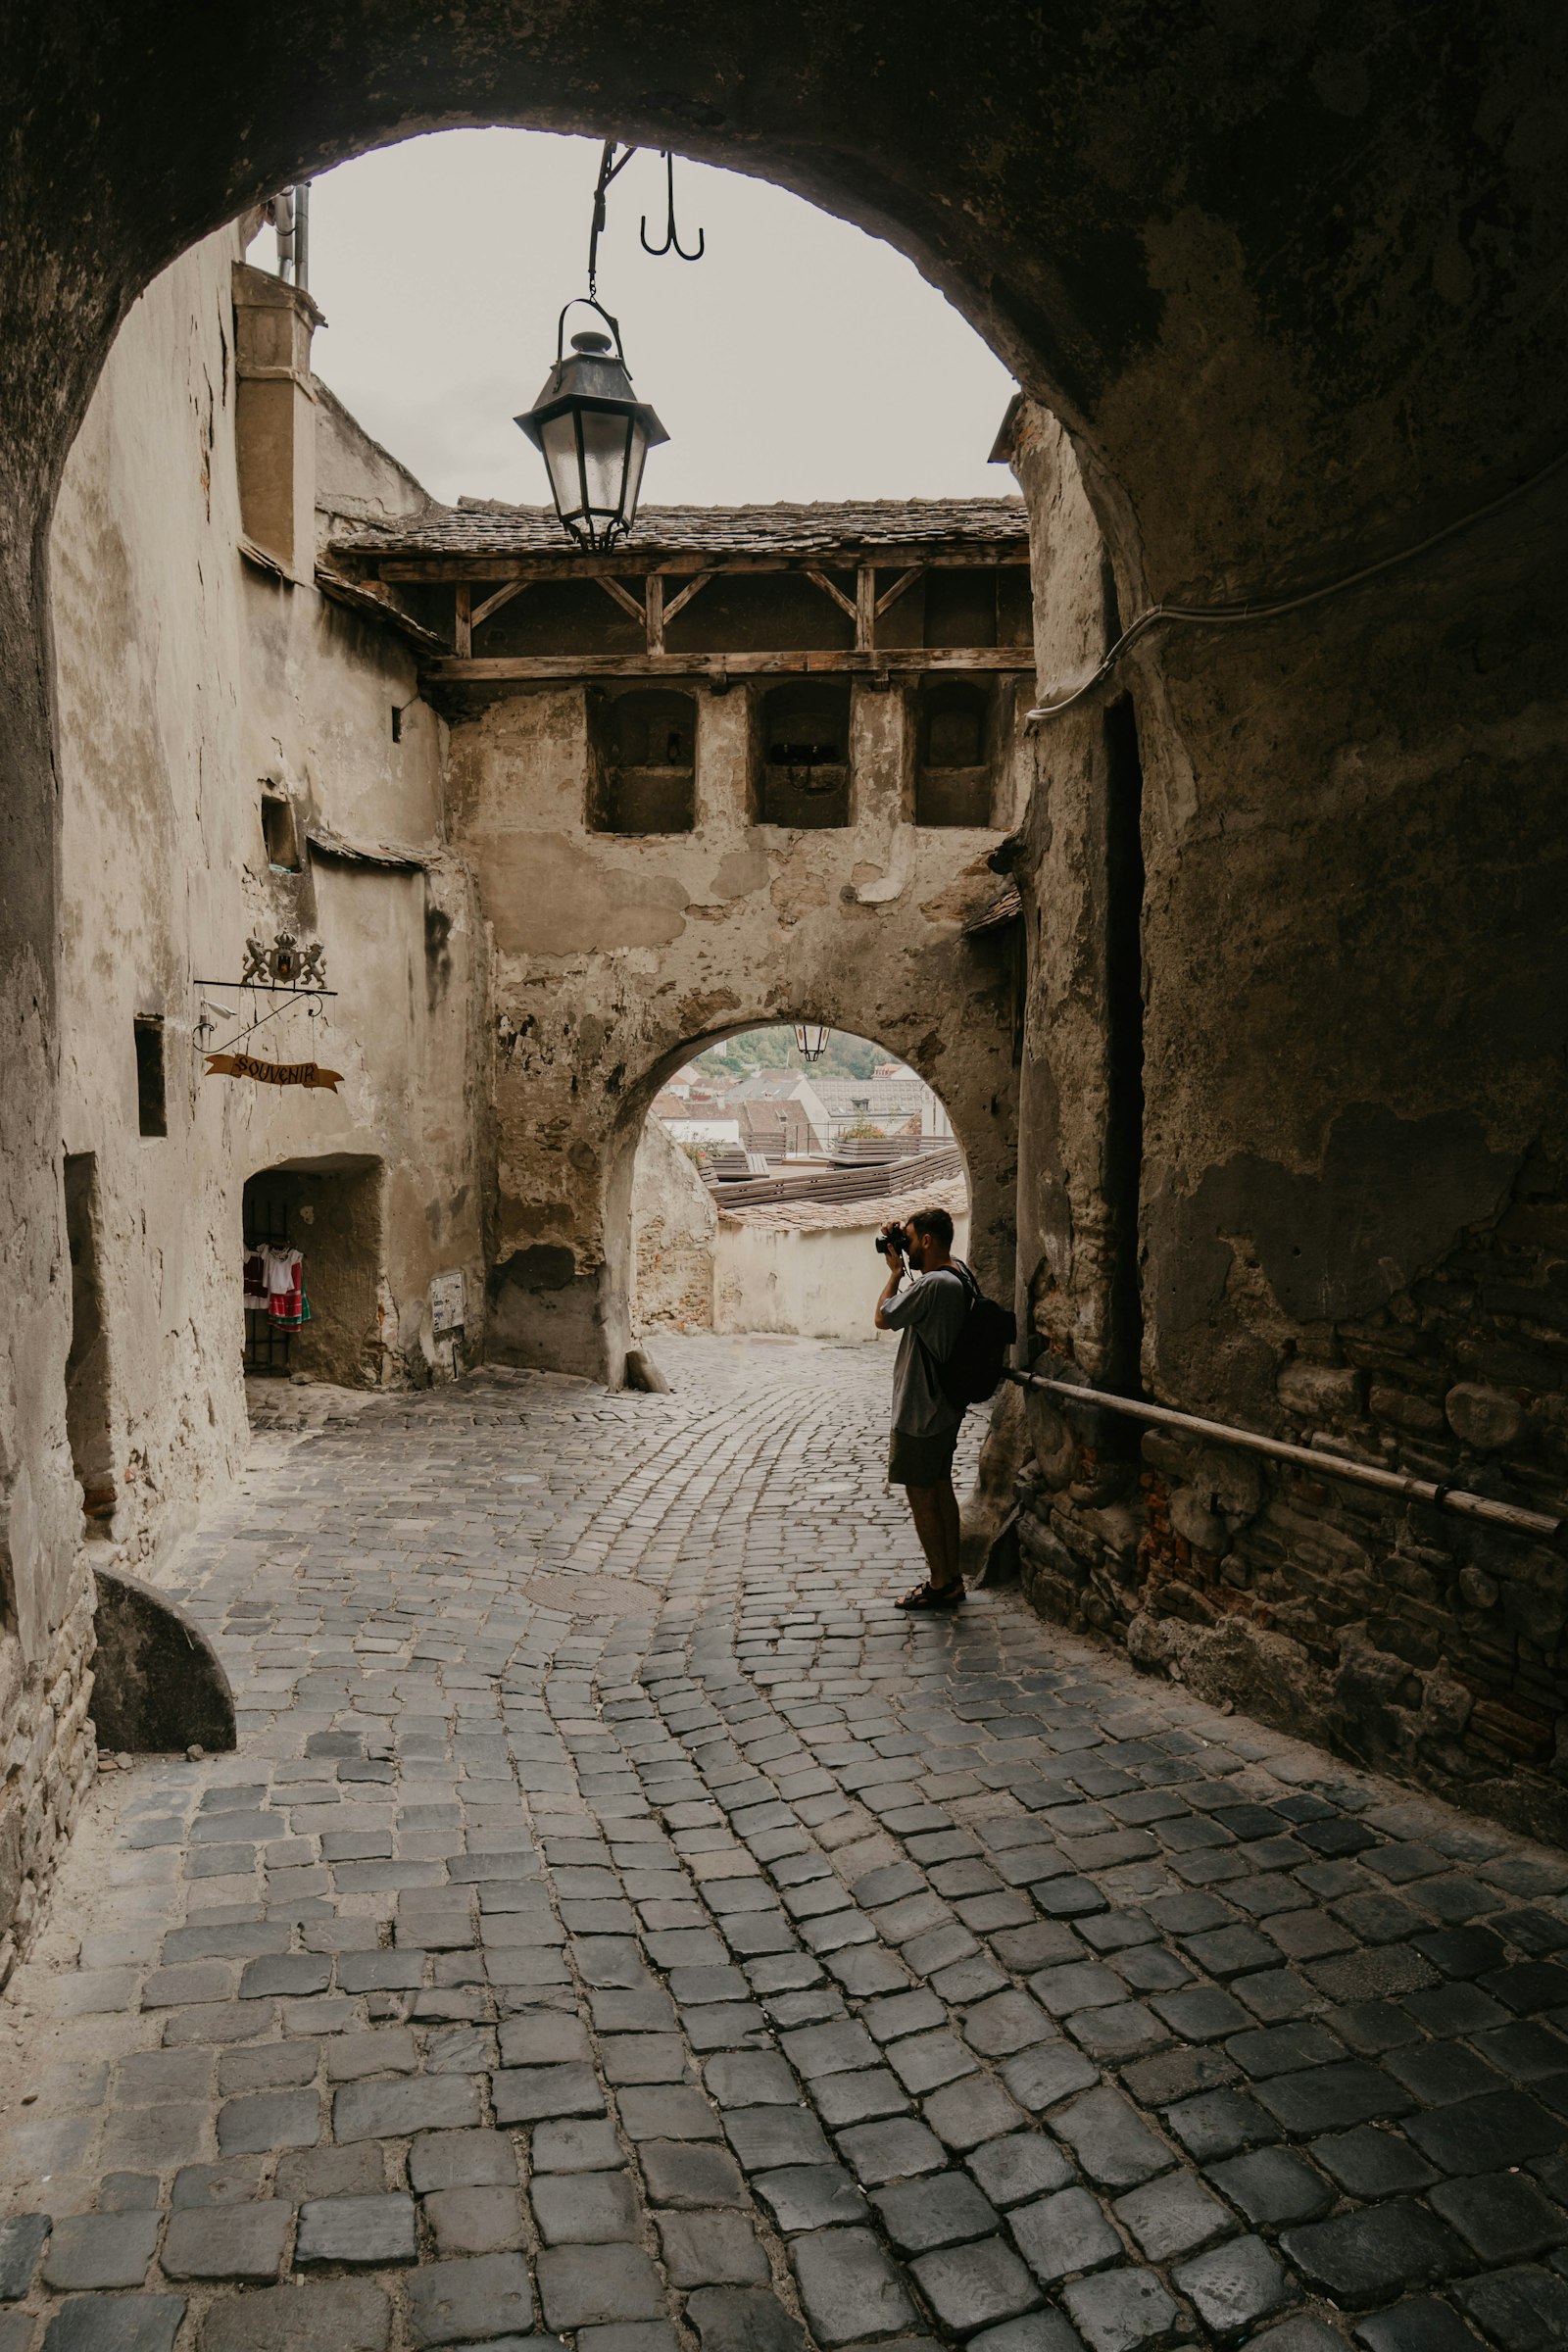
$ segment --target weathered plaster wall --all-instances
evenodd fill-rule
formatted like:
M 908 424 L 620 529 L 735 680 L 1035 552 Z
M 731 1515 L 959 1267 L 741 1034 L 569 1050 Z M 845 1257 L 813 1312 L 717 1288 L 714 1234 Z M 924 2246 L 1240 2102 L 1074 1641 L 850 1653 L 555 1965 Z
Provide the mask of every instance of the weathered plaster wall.
M 442 843 L 440 721 L 416 703 L 392 742 L 390 708 L 416 703 L 411 654 L 385 630 L 241 562 L 236 475 L 230 230 L 198 246 L 148 291 L 125 321 L 65 472 L 51 542 L 64 895 L 62 1122 L 65 1152 L 92 1159 L 103 1421 L 92 1453 L 111 1490 L 91 1532 L 32 1552 L 50 1567 L 19 1581 L 15 1616 L 0 1636 L 0 1739 L 12 1766 L 0 1803 L 0 1916 L 26 1928 L 56 1839 L 91 1768 L 89 1557 L 157 1578 L 163 1548 L 236 1467 L 242 1446 L 240 1192 L 257 1168 L 347 1155 L 377 1169 L 379 1256 L 366 1271 L 377 1306 L 379 1378 L 427 1377 L 430 1276 L 458 1265 L 480 1302 L 475 1009 L 482 994 L 466 881 Z M 204 980 L 238 972 L 246 935 L 283 929 L 324 940 L 334 1000 L 320 1024 L 288 1013 L 255 1041 L 273 1059 L 313 1057 L 344 1071 L 341 1092 L 279 1090 L 203 1076 L 194 1025 Z M 411 846 L 428 869 L 395 873 L 314 858 L 300 875 L 270 871 L 260 827 L 263 779 L 292 796 L 300 828 L 318 814 L 341 836 Z M 139 1133 L 133 1019 L 162 1017 L 168 1134 Z M 81 1494 L 56 1444 L 38 1455 L 71 1482 L 61 1524 L 82 1530 Z M 335 479 L 351 480 L 352 433 L 335 414 Z
M 1561 1513 L 1568 1468 L 1568 1141 L 1562 1110 L 1567 858 L 1558 818 L 1564 732 L 1560 606 L 1547 585 L 1563 496 L 1549 487 L 1529 505 L 1312 613 L 1245 631 L 1177 634 L 1127 672 L 1142 755 L 1142 1104 L 1117 1101 L 1114 997 L 1127 929 L 1108 854 L 1126 719 L 1087 706 L 1044 729 L 1023 871 L 1033 949 L 1021 1104 L 1020 1286 L 1036 1349 L 1113 1387 L 1136 1370 L 1163 1401 Z M 1039 1606 L 1128 1640 L 1137 1657 L 1539 1830 L 1568 1827 L 1564 1687 L 1568 1562 L 1562 1551 L 1242 1458 L 1058 1414 L 1033 1400 L 1022 1539 L 1024 1573 Z M 1085 673 L 1111 633 L 1098 531 L 1060 429 L 1035 416 L 1018 463 L 1036 521 L 1042 690 Z M 1105 1139 L 1142 1122 L 1134 1193 Z M 1117 549 L 1123 612 L 1142 601 Z M 1122 1280 L 1134 1232 L 1139 1281 Z
M 874 1330 L 871 1317 L 887 1272 L 874 1247 L 881 1217 L 857 1225 L 774 1227 L 719 1215 L 714 1261 L 714 1328 L 722 1332 L 770 1331 L 848 1343 L 892 1337 Z M 955 1212 L 955 1253 L 967 1259 L 970 1223 L 966 1212 Z
M 364 1273 L 380 1296 L 380 1377 L 420 1376 L 429 1276 L 454 1264 L 477 1276 L 473 1097 L 466 1081 L 474 979 L 466 883 L 442 844 L 441 723 L 417 698 L 413 656 L 389 630 L 240 559 L 229 269 L 238 241 L 229 231 L 199 246 L 146 294 L 125 325 L 67 470 L 53 539 L 66 862 L 67 1150 L 96 1154 L 104 1232 L 104 1292 L 120 1481 L 111 1538 L 125 1565 L 147 1560 L 207 1484 L 232 1466 L 243 1435 L 238 1281 L 241 1188 L 261 1168 L 348 1158 L 380 1170 L 378 1257 Z M 247 935 L 322 939 L 332 998 L 317 1021 L 294 1008 L 258 1033 L 254 1049 L 276 1059 L 315 1058 L 344 1073 L 337 1094 L 206 1077 L 194 1031 L 202 998 L 234 1006 L 237 993 L 193 985 L 239 969 Z M 389 871 L 309 852 L 298 873 L 270 866 L 260 823 L 263 784 L 288 795 L 299 840 L 318 818 L 347 843 L 401 848 L 427 860 L 424 870 Z M 136 1012 L 163 1017 L 169 1134 L 138 1134 L 130 1025 Z M 328 406 L 336 494 L 352 489 L 353 421 Z M 372 490 L 385 466 L 372 444 L 364 470 Z M 405 706 L 400 742 L 390 712 Z
M 841 829 L 800 831 L 753 823 L 749 807 L 752 700 L 743 688 L 697 692 L 697 824 L 691 833 L 625 838 L 588 828 L 589 754 L 584 693 L 576 686 L 511 692 L 451 724 L 452 840 L 471 864 L 493 945 L 495 1186 L 488 1242 L 492 1354 L 619 1380 L 630 1325 L 630 1199 L 633 1158 L 647 1109 L 662 1079 L 703 1042 L 758 1023 L 808 1015 L 886 1044 L 941 1092 L 968 1160 L 977 1267 L 994 1283 L 1010 1269 L 1015 1178 L 1013 990 L 1005 952 L 960 935 L 963 921 L 994 899 L 1000 884 L 987 862 L 1000 831 L 914 827 L 906 816 L 908 750 L 905 697 L 858 684 L 852 715 L 853 823 Z M 1017 808 L 1018 753 L 1007 765 Z
M 713 1327 L 714 1242 L 718 1218 L 712 1200 L 694 1165 L 658 1117 L 649 1115 L 636 1150 L 631 1203 L 634 1277 L 633 1335 L 669 1323 L 698 1329 Z

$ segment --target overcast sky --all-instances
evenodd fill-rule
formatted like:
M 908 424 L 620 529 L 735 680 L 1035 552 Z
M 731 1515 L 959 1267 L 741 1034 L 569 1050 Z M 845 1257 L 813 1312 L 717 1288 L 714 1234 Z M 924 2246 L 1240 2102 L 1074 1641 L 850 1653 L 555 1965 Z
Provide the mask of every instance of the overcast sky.
M 650 457 L 644 494 L 650 504 L 1011 494 L 1012 477 L 986 458 L 1012 388 L 1007 372 L 957 313 L 893 249 L 779 189 L 733 173 L 676 161 L 677 215 L 684 243 L 706 231 L 706 258 L 692 265 L 641 251 L 638 220 L 646 213 L 653 242 L 664 233 L 664 166 L 652 151 L 636 155 L 611 190 L 608 233 L 601 241 L 600 297 L 620 318 L 638 393 L 654 404 L 672 439 Z M 329 323 L 315 339 L 315 367 L 367 428 L 446 502 L 466 493 L 531 504 L 548 499 L 542 463 L 511 419 L 534 401 L 553 358 L 560 306 L 583 287 L 597 142 L 493 128 L 424 136 L 340 167 L 313 186 L 310 284 Z M 250 258 L 271 267 L 270 231 Z M 573 313 L 566 329 L 596 324 L 590 313 Z

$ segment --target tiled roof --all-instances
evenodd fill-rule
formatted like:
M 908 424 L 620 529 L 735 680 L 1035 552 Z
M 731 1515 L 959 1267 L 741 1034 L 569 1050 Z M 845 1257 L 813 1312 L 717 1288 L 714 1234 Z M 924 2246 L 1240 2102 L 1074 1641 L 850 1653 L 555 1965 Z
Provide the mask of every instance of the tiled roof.
M 725 1207 L 721 1194 L 716 1197 L 720 1223 L 771 1230 L 877 1229 L 895 1217 L 909 1213 L 907 1190 L 902 1195 L 841 1202 L 806 1200 Z M 928 1187 L 919 1205 L 945 1208 L 956 1217 L 968 1212 L 968 1188 L 961 1177 Z
M 1016 881 L 1008 883 L 999 896 L 980 913 L 969 919 L 963 926 L 965 935 L 974 936 L 1002 928 L 1022 918 L 1021 894 Z
M 1027 522 L 1021 498 L 832 502 L 723 507 L 645 507 L 621 548 L 628 557 L 685 554 L 810 556 L 849 548 L 908 548 L 959 540 L 1023 554 L 1027 546 Z M 558 555 L 568 561 L 572 553 L 552 508 L 464 500 L 456 508 L 433 506 L 421 514 L 381 523 L 361 522 L 338 532 L 330 543 L 336 553 L 408 557 Z

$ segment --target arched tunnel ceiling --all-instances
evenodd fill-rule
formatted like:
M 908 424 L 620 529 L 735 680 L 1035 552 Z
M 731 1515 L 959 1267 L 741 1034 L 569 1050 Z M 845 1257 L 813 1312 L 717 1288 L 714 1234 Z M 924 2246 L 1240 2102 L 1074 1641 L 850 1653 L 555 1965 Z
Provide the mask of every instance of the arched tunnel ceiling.
M 1032 391 L 1057 405 L 1127 503 L 1154 589 L 1226 588 L 1453 511 L 1553 452 L 1564 420 L 1564 13 L 1528 0 L 1413 11 L 1400 0 L 1104 0 L 1093 7 L 823 0 L 785 11 L 755 0 L 284 0 L 265 11 L 13 0 L 0 114 L 6 241 L 0 249 L 0 395 L 18 431 L 12 486 L 57 467 L 122 309 L 182 246 L 280 183 L 414 130 L 507 122 L 662 143 L 787 184 L 899 243 L 965 311 Z M 875 368 L 875 344 L 828 360 Z

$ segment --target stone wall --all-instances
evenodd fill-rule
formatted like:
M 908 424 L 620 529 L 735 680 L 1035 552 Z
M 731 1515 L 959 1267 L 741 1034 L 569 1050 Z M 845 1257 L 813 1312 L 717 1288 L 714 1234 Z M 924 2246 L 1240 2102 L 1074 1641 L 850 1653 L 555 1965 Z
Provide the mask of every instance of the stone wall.
M 1033 944 L 1021 1102 L 1019 1307 L 1036 1364 L 1247 1427 L 1561 1514 L 1568 1463 L 1568 1138 L 1562 1115 L 1565 865 L 1555 802 L 1565 713 L 1544 691 L 1561 623 L 1540 585 L 1558 503 L 1550 494 L 1314 614 L 1243 632 L 1178 635 L 1125 671 L 1121 709 L 1092 701 L 1040 730 L 1040 776 L 1020 867 Z M 1127 1642 L 1137 1660 L 1545 1835 L 1568 1831 L 1564 1685 L 1568 1561 L 1562 1550 L 1238 1453 L 1137 1433 L 1112 1416 L 1060 1415 L 1033 1397 L 1019 1537 L 1023 1578 L 1037 1607 Z M 1064 435 L 1039 415 L 1023 422 L 1017 461 L 1034 514 L 1042 693 L 1083 676 L 1141 599 L 1114 535 L 1108 557 Z M 1115 836 L 1132 815 L 1139 857 L 1131 866 Z
M 964 925 L 1001 888 L 989 863 L 1004 828 L 920 827 L 908 814 L 908 713 L 903 694 L 857 681 L 852 713 L 853 822 L 835 829 L 797 829 L 756 822 L 750 807 L 754 707 L 747 687 L 697 688 L 697 820 L 691 832 L 622 837 L 593 829 L 586 692 L 578 685 L 514 688 L 450 719 L 452 842 L 471 865 L 493 947 L 490 1127 L 495 1156 L 488 1235 L 490 1353 L 618 1382 L 630 1332 L 632 1167 L 648 1108 L 663 1078 L 709 1042 L 760 1024 L 808 1016 L 881 1042 L 940 1091 L 967 1158 L 977 1268 L 1004 1284 L 1013 1255 L 1015 1047 L 1012 961 L 1005 946 L 963 937 Z M 1007 820 L 1022 807 L 1024 751 L 1017 739 L 1006 750 Z
M 26 225 L 0 248 L 0 720 L 8 835 L 0 871 L 0 1553 L 8 1641 L 36 1677 L 73 1603 L 77 1504 L 66 1433 L 60 826 L 69 785 L 54 714 L 49 526 L 67 454 L 126 309 L 178 255 L 263 193 L 438 122 L 511 122 L 568 131 L 618 119 L 631 135 L 774 178 L 896 242 L 1072 427 L 1090 469 L 1118 603 L 1245 597 L 1352 569 L 1516 487 L 1563 448 L 1563 12 L 1452 0 L 1437 41 L 1401 7 L 1210 12 L 1185 43 L 1152 0 L 1020 41 L 1015 8 L 927 12 L 912 42 L 906 5 L 822 13 L 781 74 L 775 9 L 707 10 L 671 62 L 669 16 L 585 0 L 569 13 L 425 7 L 412 40 L 405 13 L 321 0 L 275 31 L 230 10 L 181 39 L 144 12 L 82 2 L 62 41 L 59 9 L 26 0 L 12 13 L 0 159 L 7 220 Z M 1041 1338 L 1140 1360 L 1162 1393 L 1270 1418 L 1288 1351 L 1337 1360 L 1340 1323 L 1372 1321 L 1447 1266 L 1464 1286 L 1465 1232 L 1498 1218 L 1536 1152 L 1556 1156 L 1562 1079 L 1559 475 L 1483 531 L 1303 619 L 1155 643 L 1130 678 L 1148 781 L 1145 1065 L 1163 1074 L 1144 1106 L 1107 1081 L 1136 1046 L 1142 995 L 1117 952 L 1113 1054 L 1096 1048 L 1093 893 L 1072 858 L 1093 834 L 1095 741 L 1070 719 L 1054 728 L 1025 877 L 1040 976 L 1031 1022 L 1025 1270 Z M 515 968 L 496 1046 L 539 1078 L 548 1169 L 530 1166 L 514 1103 L 492 1223 L 523 1275 L 514 1337 L 580 1281 L 610 1333 L 604 1204 L 591 1197 L 582 1258 L 560 1238 L 581 1169 L 560 1030 L 545 1028 Z M 1283 1300 L 1276 1242 L 1313 1278 L 1357 1256 L 1353 1205 L 1369 1188 L 1364 1104 L 1380 1105 L 1401 1141 L 1431 1118 L 1499 1167 L 1490 1200 L 1452 1184 L 1436 1232 L 1412 1215 L 1378 1221 L 1370 1296 Z M 728 973 L 677 981 L 672 1014 L 625 1012 L 594 966 L 584 1014 L 612 1050 L 598 1108 L 624 1101 L 622 1220 L 644 1066 L 727 1019 Z M 202 313 L 210 367 L 138 411 L 119 454 L 147 474 L 183 445 L 199 471 L 207 416 L 226 403 L 220 339 Z M 1469 1327 L 1511 1344 L 1556 1327 L 1477 1296 Z M 803 921 L 795 969 L 844 996 L 822 1013 L 867 1026 Z M 1002 1239 L 992 1163 L 975 1172 L 982 1253 Z M 879 1032 L 920 1060 L 915 989 Z M 968 1102 L 971 1160 L 998 1161 L 985 1100 Z M 110 612 L 126 563 L 108 532 L 102 583 L 80 582 Z M 180 871 L 237 870 L 218 826 Z M 226 526 L 203 552 L 204 595 L 233 555 Z M 228 692 L 218 647 L 203 707 L 217 729 Z M 1294 1233 L 1305 1198 L 1332 1246 L 1312 1251 Z M 104 710 L 106 741 L 145 707 L 141 690 Z M 1126 774 L 1126 715 L 1100 749 Z M 1111 1148 L 1101 1167 L 1094 1104 L 1104 1098 Z M 184 1298 L 158 1320 L 185 1346 Z M 951 977 L 934 943 L 923 994 Z
M 710 1329 L 713 1322 L 716 1209 L 695 1166 L 657 1115 L 648 1116 L 636 1152 L 631 1208 L 635 1291 L 632 1315 L 633 1335 L 671 1324 L 694 1329 Z
M 13 1634 L 0 1642 L 0 1752 L 5 1756 L 7 1803 L 0 1810 L 0 1986 L 6 1983 L 36 1928 L 60 1844 L 70 1834 L 83 1795 L 96 1775 L 96 1747 L 88 1715 L 93 1684 L 93 1594 L 90 1576 L 74 1583 L 66 1614 L 30 1654 Z

